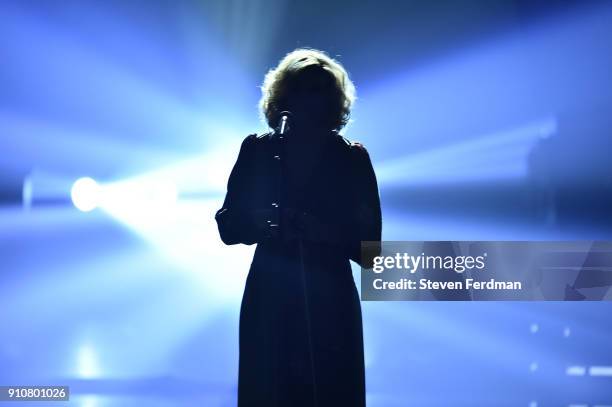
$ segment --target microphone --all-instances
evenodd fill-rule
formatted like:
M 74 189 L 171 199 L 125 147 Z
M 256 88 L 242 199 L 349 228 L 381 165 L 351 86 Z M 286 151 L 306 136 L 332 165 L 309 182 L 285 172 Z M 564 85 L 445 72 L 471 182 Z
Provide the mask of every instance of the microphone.
M 269 221 L 270 229 L 270 233 L 274 236 L 278 236 L 282 238 L 284 233 L 282 222 L 287 221 L 283 217 L 284 202 L 281 203 L 284 173 L 281 158 L 284 160 L 284 154 L 283 147 L 285 135 L 290 129 L 293 114 L 289 111 L 282 111 L 280 114 L 280 121 L 278 125 L 278 131 L 276 131 L 279 142 L 278 151 L 275 157 L 280 165 L 278 166 L 279 174 L 277 187 L 278 189 L 277 201 L 271 204 L 276 210 L 276 219 Z M 307 332 L 312 379 L 314 388 L 314 404 L 318 407 L 317 385 L 316 374 L 314 364 L 312 333 L 308 295 L 306 285 L 306 266 L 304 258 L 304 244 L 302 236 L 297 238 L 298 242 L 300 265 L 301 282 L 306 322 L 306 328 Z
M 293 114 L 289 111 L 282 111 L 279 115 L 279 121 L 271 136 L 272 140 L 274 140 L 273 153 L 274 160 L 277 164 L 277 170 L 278 172 L 276 190 L 277 188 L 277 195 L 274 203 L 272 201 L 272 206 L 273 210 L 271 218 L 267 222 L 269 226 L 268 237 L 280 236 L 281 231 L 280 230 L 282 218 L 282 191 L 284 180 L 284 172 L 283 165 L 285 158 L 285 137 L 290 129 L 290 124 Z
M 285 111 L 280 112 L 280 119 L 277 131 L 278 135 L 282 136 L 286 134 L 290 129 L 290 124 L 292 120 L 293 114 L 289 111 Z

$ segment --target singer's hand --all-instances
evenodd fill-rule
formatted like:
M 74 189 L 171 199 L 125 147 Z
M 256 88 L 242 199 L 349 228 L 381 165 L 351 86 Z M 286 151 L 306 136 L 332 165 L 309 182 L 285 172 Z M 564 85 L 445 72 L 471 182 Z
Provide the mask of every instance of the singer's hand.
M 255 227 L 258 232 L 259 236 L 265 239 L 279 237 L 279 232 L 278 227 L 271 226 L 278 222 L 278 210 L 272 208 L 270 209 L 257 209 L 250 212 L 250 219 L 252 223 Z
M 341 234 L 337 227 L 322 221 L 316 216 L 302 210 L 294 208 L 283 208 L 279 213 L 277 209 L 259 209 L 255 210 L 250 213 L 251 221 L 259 232 L 259 235 L 266 239 L 273 238 L 271 239 L 279 238 L 285 241 L 293 241 L 297 239 L 302 239 L 308 241 L 332 244 L 340 243 L 342 240 Z M 276 227 L 271 226 L 279 221 L 280 215 L 280 230 Z
M 279 238 L 285 241 L 290 241 L 302 237 L 302 230 L 298 228 L 296 221 L 298 219 L 300 212 L 293 208 L 285 208 L 280 211 L 276 208 L 267 208 L 265 209 L 255 209 L 250 212 L 250 221 L 257 231 L 259 236 L 264 239 L 274 239 Z
M 284 240 L 291 240 L 299 238 L 309 241 L 325 243 L 338 243 L 341 241 L 340 232 L 333 225 L 323 222 L 317 217 L 307 212 L 293 208 L 287 208 L 283 210 L 282 232 Z
M 289 241 L 297 239 L 301 237 L 301 231 L 296 226 L 296 221 L 299 211 L 293 208 L 285 208 L 281 211 L 276 208 L 267 208 L 265 209 L 258 209 L 252 210 L 249 214 L 250 221 L 256 230 L 261 239 L 275 239 L 279 238 L 285 241 Z

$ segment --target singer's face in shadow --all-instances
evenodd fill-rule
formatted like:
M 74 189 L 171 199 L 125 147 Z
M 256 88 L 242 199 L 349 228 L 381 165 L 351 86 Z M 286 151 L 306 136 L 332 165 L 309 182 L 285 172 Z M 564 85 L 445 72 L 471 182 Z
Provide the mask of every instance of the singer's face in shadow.
M 331 123 L 336 115 L 334 106 L 338 99 L 334 75 L 316 64 L 305 68 L 297 73 L 292 79 L 288 88 L 286 103 L 287 109 L 293 113 L 294 127 L 296 131 L 329 130 L 334 126 Z

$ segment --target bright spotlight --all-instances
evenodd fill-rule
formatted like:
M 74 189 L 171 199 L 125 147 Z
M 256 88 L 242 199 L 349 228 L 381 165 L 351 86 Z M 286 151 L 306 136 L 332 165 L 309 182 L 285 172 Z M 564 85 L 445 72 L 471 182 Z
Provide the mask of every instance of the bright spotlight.
M 94 209 L 98 206 L 100 198 L 100 187 L 96 181 L 88 177 L 84 177 L 77 180 L 73 185 L 71 192 L 71 199 L 76 208 L 84 212 L 88 212 Z

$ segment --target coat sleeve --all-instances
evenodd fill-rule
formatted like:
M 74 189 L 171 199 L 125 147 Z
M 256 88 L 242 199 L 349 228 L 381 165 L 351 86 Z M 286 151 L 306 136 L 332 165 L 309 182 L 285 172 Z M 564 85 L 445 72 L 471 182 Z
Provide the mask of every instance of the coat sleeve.
M 355 193 L 352 218 L 352 232 L 349 237 L 348 244 L 349 258 L 365 268 L 371 268 L 375 257 L 380 255 L 381 251 L 382 217 L 380 200 L 377 181 L 368 151 L 359 143 L 354 142 L 351 146 L 352 160 L 354 164 L 354 176 L 353 180 Z M 361 242 L 371 242 L 364 246 L 363 252 Z
M 253 218 L 249 200 L 248 188 L 250 183 L 250 169 L 253 163 L 253 150 L 256 134 L 251 134 L 244 139 L 241 145 L 237 160 L 232 168 L 227 185 L 227 192 L 222 207 L 216 212 L 215 217 L 221 239 L 226 245 L 231 245 L 240 243 L 250 245 L 259 241 L 259 230 Z

